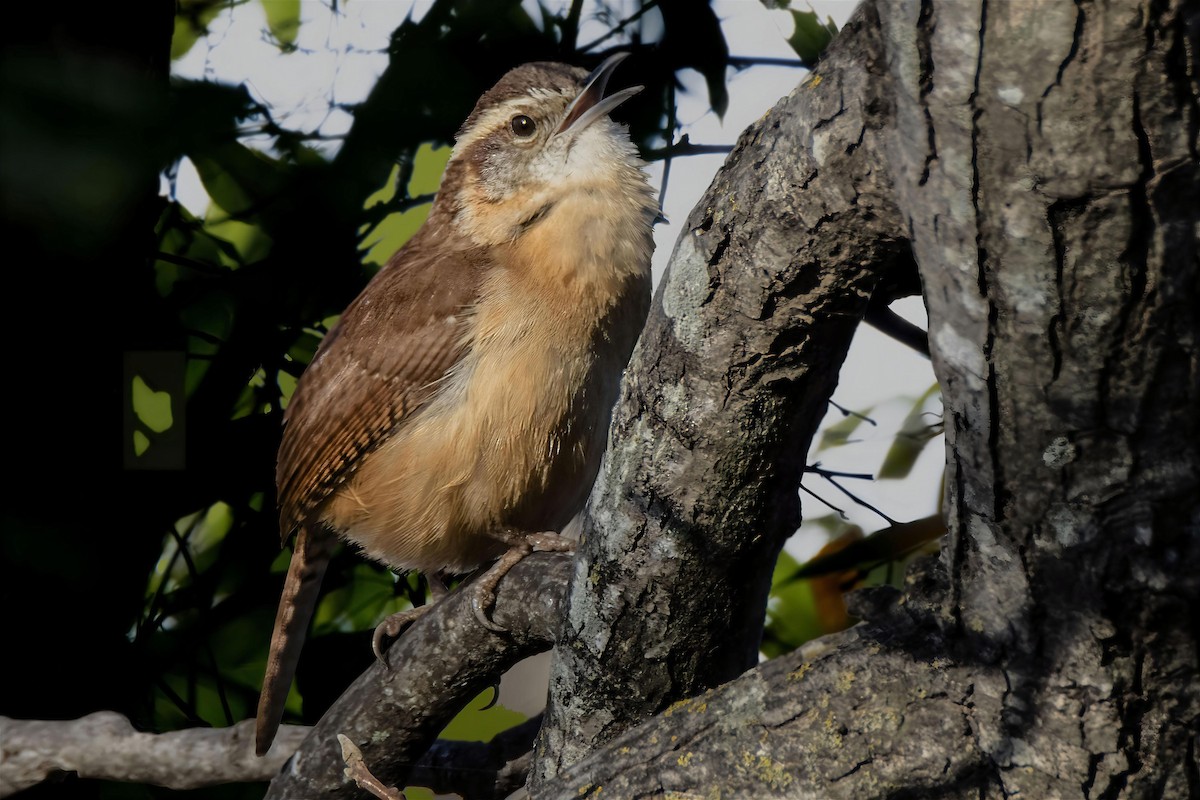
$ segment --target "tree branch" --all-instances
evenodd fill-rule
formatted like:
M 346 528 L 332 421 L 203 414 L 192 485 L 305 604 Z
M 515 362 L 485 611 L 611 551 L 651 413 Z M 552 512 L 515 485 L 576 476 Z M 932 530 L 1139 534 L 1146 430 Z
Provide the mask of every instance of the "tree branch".
M 440 731 L 461 708 L 517 661 L 549 648 L 561 618 L 561 605 L 570 569 L 570 557 L 560 554 L 535 553 L 516 566 L 499 584 L 493 618 L 509 631 L 501 635 L 481 627 L 471 611 L 472 583 L 465 583 L 423 616 L 388 650 L 391 672 L 376 663 L 352 684 L 315 726 L 288 767 L 273 780 L 266 798 L 312 797 L 345 798 L 358 796 L 356 787 L 342 777 L 343 763 L 336 734 L 344 734 L 359 748 L 372 774 L 386 785 L 406 786 L 407 778 Z
M 535 755 L 531 787 L 535 794 L 556 771 L 675 701 L 731 679 L 755 664 L 773 565 L 783 542 L 799 525 L 798 487 L 810 439 L 824 413 L 854 330 L 881 275 L 909 255 L 875 139 L 891 103 L 885 65 L 880 64 L 878 26 L 867 3 L 811 77 L 745 133 L 682 231 L 626 377 L 610 436 L 610 447 L 589 503 L 568 612 L 552 668 L 550 701 Z
M 42 782 L 55 772 L 73 772 L 84 778 L 146 783 L 182 790 L 227 783 L 270 780 L 309 732 L 304 726 L 283 725 L 270 752 L 261 759 L 254 755 L 254 720 L 246 720 L 228 728 L 191 729 L 158 734 L 138 732 L 123 715 L 105 710 L 71 721 L 16 720 L 0 716 L 0 740 L 4 758 L 0 759 L 0 799 Z
M 151 784 L 179 790 L 243 782 L 266 782 L 272 779 L 312 730 L 308 726 L 283 725 L 270 752 L 262 758 L 253 757 L 254 720 L 246 720 L 227 728 L 199 728 L 156 734 L 136 731 L 125 717 L 115 712 L 100 712 L 72 721 L 16 720 L 0 716 L 0 740 L 4 757 L 0 760 L 0 799 L 41 783 L 56 773 L 72 772 L 80 778 Z M 539 715 L 494 736 L 490 742 L 436 741 L 411 771 L 408 783 L 428 787 L 437 793 L 457 793 L 470 800 L 500 800 L 525 784 L 533 741 L 542 720 Z
M 872 303 L 867 310 L 864 321 L 882 333 L 909 347 L 928 359 L 930 355 L 927 331 L 903 318 L 889 307 Z
M 560 774 L 535 795 L 540 800 L 644 796 L 648 787 L 658 787 L 661 796 L 700 797 L 815 797 L 846 800 L 936 796 L 933 792 L 904 793 L 899 787 L 975 786 L 980 765 L 987 761 L 980 742 L 967 735 L 979 720 L 989 720 L 1005 687 L 1002 671 L 949 666 L 939 632 L 920 623 L 933 608 L 922 603 L 914 608 L 896 603 L 898 592 L 888 588 L 889 601 L 875 607 L 880 619 L 825 637 L 765 663 L 720 688 L 674 704 L 654 718 L 630 730 Z M 923 571 L 940 569 L 931 557 L 914 569 L 913 580 L 928 580 Z

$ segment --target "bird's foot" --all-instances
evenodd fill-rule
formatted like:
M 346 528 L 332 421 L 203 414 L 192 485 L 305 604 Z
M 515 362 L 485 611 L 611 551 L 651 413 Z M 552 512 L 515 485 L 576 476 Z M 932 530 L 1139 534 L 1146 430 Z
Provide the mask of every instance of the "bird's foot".
M 433 607 L 432 603 L 395 613 L 388 617 L 375 628 L 372 640 L 372 650 L 377 660 L 390 670 L 390 664 L 386 655 L 385 644 L 397 638 L 403 630 L 422 616 Z
M 576 544 L 574 539 L 553 532 L 521 533 L 510 531 L 492 533 L 492 537 L 508 544 L 509 548 L 494 565 L 475 582 L 472 600 L 472 609 L 475 617 L 482 626 L 494 632 L 503 633 L 507 630 L 487 616 L 496 601 L 495 591 L 502 578 L 523 559 L 534 552 L 573 552 Z
M 397 638 L 406 627 L 418 619 L 435 604 L 449 593 L 442 572 L 424 574 L 430 590 L 431 600 L 429 604 L 396 613 L 388 617 L 375 628 L 372 640 L 372 649 L 376 659 L 390 670 L 390 664 L 386 656 L 385 643 Z

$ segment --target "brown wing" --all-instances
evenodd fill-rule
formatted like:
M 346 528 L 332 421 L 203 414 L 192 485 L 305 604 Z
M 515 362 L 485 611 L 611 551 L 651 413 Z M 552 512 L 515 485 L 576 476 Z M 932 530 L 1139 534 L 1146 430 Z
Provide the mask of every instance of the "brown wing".
M 424 246 L 416 239 L 398 253 L 351 304 L 327 336 L 300 379 L 288 406 L 276 470 L 282 536 L 284 540 L 357 468 L 362 457 L 380 444 L 432 395 L 436 383 L 464 356 L 462 331 L 467 310 L 475 301 L 484 265 L 474 252 L 445 246 Z

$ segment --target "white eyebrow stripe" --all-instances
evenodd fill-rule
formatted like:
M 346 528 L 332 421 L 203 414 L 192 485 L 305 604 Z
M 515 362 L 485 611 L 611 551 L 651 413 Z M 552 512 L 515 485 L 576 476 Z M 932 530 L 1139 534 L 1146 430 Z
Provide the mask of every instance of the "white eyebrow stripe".
M 465 132 L 456 142 L 451 158 L 452 161 L 469 149 L 471 145 L 508 122 L 511 116 L 518 113 L 529 113 L 531 103 L 558 98 L 568 99 L 559 92 L 535 87 L 529 91 L 526 95 L 507 99 L 484 113 L 474 124 L 471 129 Z

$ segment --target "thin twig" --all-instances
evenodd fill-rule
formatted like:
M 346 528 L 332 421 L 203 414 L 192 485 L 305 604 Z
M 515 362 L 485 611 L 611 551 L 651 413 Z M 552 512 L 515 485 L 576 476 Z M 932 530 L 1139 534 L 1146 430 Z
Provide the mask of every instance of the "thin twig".
M 676 88 L 673 81 L 668 84 L 668 114 L 664 133 L 668 151 L 674 146 L 677 123 Z M 659 218 L 666 219 L 664 211 L 665 201 L 672 161 L 672 157 L 668 155 L 664 159 L 664 166 L 659 195 Z
M 583 46 L 578 48 L 578 52 L 585 53 L 606 41 L 629 25 L 638 20 L 649 11 L 658 5 L 658 0 L 650 0 L 637 11 L 628 17 L 618 23 L 605 34 Z
M 232 726 L 235 720 L 229 703 L 223 678 L 215 653 L 208 638 L 204 636 L 202 645 L 212 665 L 213 675 L 220 703 L 228 725 Z M 176 542 L 177 551 L 183 560 L 193 586 L 199 585 L 200 574 L 188 549 L 188 542 L 203 518 L 198 516 L 189 528 L 186 537 L 182 537 L 172 525 L 170 531 Z
M 859 497 L 842 486 L 832 477 L 827 476 L 822 477 L 849 498 L 857 504 L 874 512 L 890 524 L 895 525 L 899 523 L 874 506 Z
M 905 319 L 887 306 L 869 306 L 863 320 L 880 332 L 907 346 L 926 358 L 931 357 L 927 331 Z
M 394 198 L 386 202 L 375 204 L 363 212 L 363 222 L 367 225 L 375 225 L 391 214 L 403 212 L 424 204 L 432 203 L 437 193 L 427 193 L 412 197 Z
M 694 144 L 689 141 L 686 133 L 677 142 L 665 147 L 645 151 L 641 154 L 645 160 L 651 161 L 688 156 L 720 154 L 726 154 L 733 151 L 733 145 L 715 144 Z
M 810 68 L 804 62 L 798 59 L 767 57 L 730 56 L 727 60 L 727 65 L 737 68 L 742 68 L 754 66 L 777 66 L 795 68 Z
M 806 487 L 801 483 L 798 488 L 821 503 L 837 513 L 844 519 L 848 518 L 844 510 L 842 510 L 814 492 Z
M 838 411 L 845 417 L 854 416 L 873 426 L 877 426 L 877 422 L 871 418 L 861 413 L 849 409 L 830 399 L 827 403 Z
M 874 480 L 874 475 L 870 473 L 853 473 L 830 470 L 821 467 L 819 462 L 805 466 L 805 472 L 808 473 L 816 474 L 822 477 L 839 477 L 851 479 L 870 480 Z

